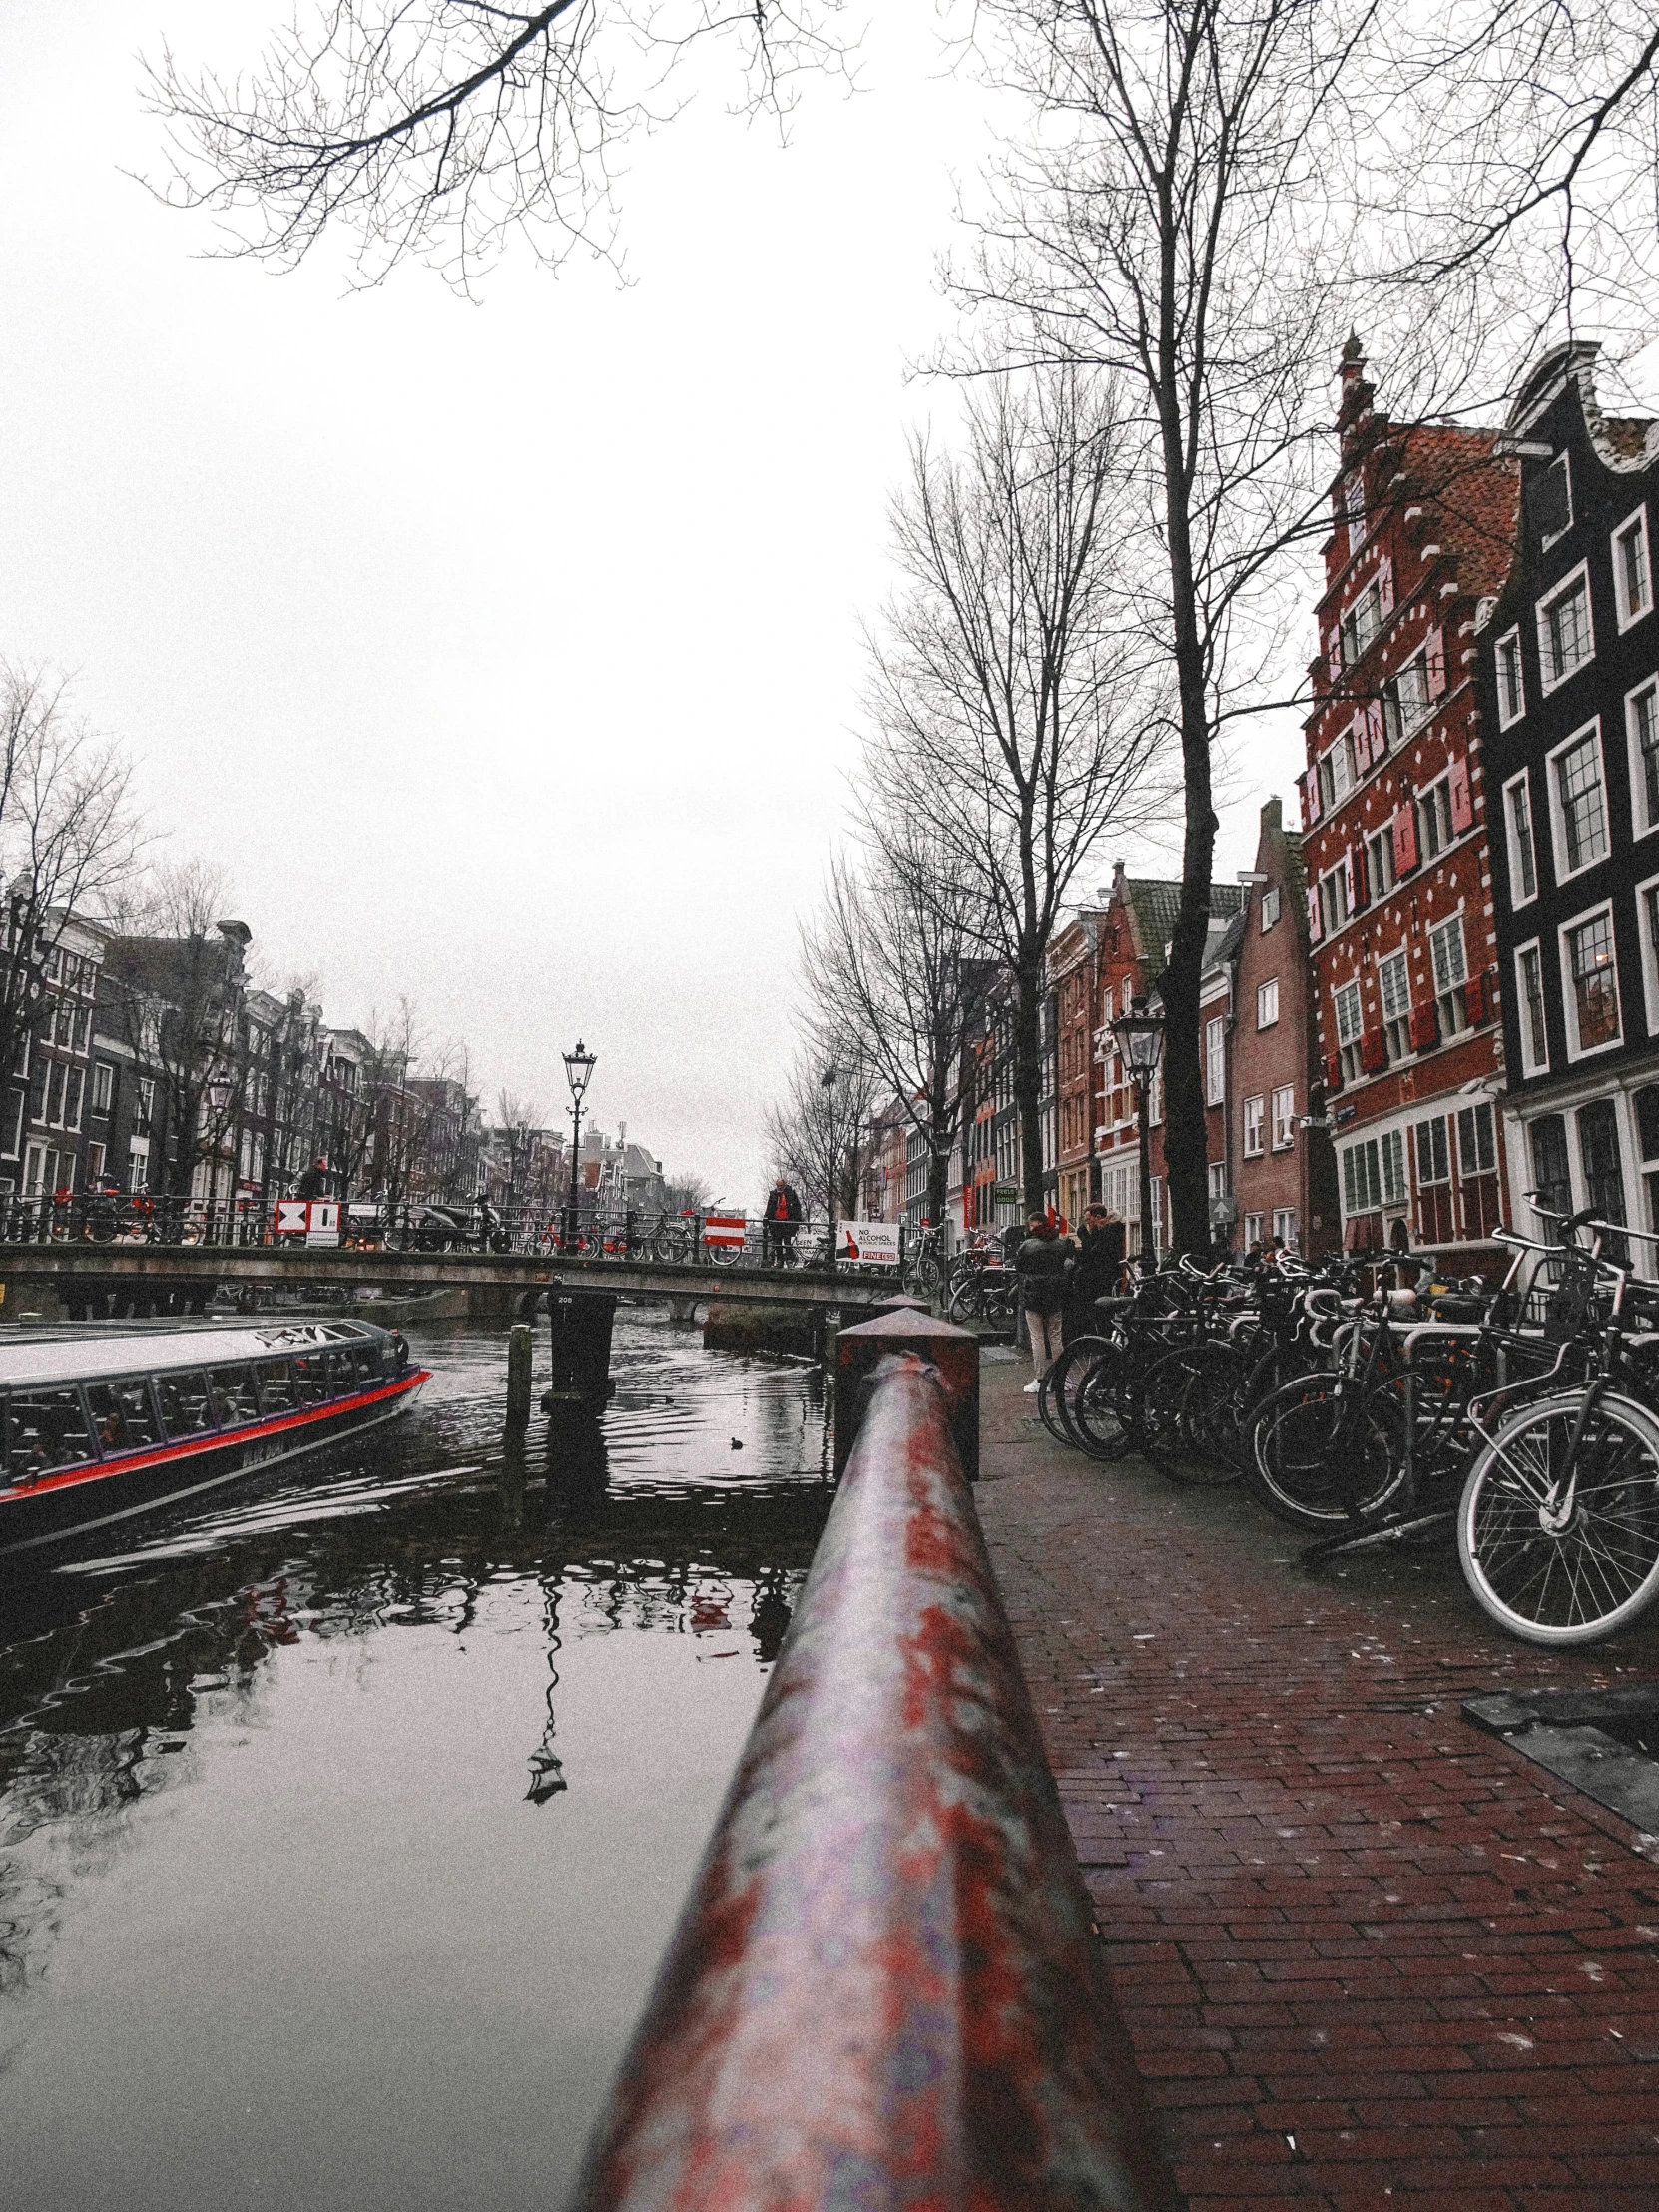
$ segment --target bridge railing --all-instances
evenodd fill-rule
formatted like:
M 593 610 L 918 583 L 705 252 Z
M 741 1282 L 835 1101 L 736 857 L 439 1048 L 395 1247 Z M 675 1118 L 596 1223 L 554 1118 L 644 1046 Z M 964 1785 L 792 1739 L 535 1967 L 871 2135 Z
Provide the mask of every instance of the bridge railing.
M 1049 2206 L 1144 2212 L 1171 2202 L 1103 1967 L 1098 1935 L 933 1368 L 902 1352 L 879 1369 L 808 1580 L 691 1896 L 589 2151 L 575 2212 L 925 2205 L 949 2212 Z
M 769 1239 L 761 1220 L 736 1213 L 675 1213 L 633 1208 L 625 1212 L 409 1202 L 396 1205 L 370 1200 L 331 1201 L 325 1229 L 284 1227 L 295 1202 L 257 1198 L 211 1199 L 97 1190 L 72 1194 L 0 1195 L 0 1245 L 92 1244 L 277 1248 L 296 1251 L 381 1250 L 417 1253 L 475 1252 L 679 1264 L 700 1269 L 722 1264 L 824 1267 L 830 1256 L 827 1226 L 808 1219 L 787 1239 Z

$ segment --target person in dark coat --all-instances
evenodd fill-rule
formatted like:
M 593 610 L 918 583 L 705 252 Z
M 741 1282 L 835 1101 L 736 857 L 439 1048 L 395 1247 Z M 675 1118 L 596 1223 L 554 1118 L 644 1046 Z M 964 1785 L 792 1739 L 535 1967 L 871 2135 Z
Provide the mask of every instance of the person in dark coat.
M 1125 1254 L 1125 1230 L 1123 1222 L 1109 1216 L 1106 1207 L 1095 1201 L 1086 1208 L 1078 1243 L 1077 1261 L 1070 1280 L 1065 1316 L 1065 1339 L 1094 1331 L 1100 1323 L 1093 1311 L 1094 1302 L 1117 1291 Z
M 1019 1246 L 1016 1260 L 1020 1308 L 1025 1316 L 1035 1371 L 1033 1381 L 1025 1386 L 1027 1393 L 1038 1391 L 1044 1375 L 1061 1348 L 1063 1310 L 1066 1302 L 1068 1277 L 1074 1249 L 1069 1239 L 1061 1239 L 1057 1226 L 1042 1215 L 1032 1215 L 1025 1240 Z
M 324 1160 L 319 1157 L 299 1177 L 294 1195 L 299 1199 L 308 1201 L 319 1199 L 325 1195 L 326 1169 Z
M 802 1207 L 798 1192 L 780 1172 L 768 1198 L 763 1214 L 763 1264 L 774 1262 L 781 1266 L 788 1260 L 802 1219 Z

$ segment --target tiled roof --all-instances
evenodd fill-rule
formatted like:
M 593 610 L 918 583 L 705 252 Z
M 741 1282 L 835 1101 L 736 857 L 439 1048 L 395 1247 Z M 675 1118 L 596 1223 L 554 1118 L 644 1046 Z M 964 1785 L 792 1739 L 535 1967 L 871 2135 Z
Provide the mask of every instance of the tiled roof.
M 1181 881 L 1124 878 L 1122 887 L 1131 912 L 1140 958 L 1157 973 L 1164 966 L 1164 947 L 1173 936 L 1180 903 Z M 1242 910 L 1245 895 L 1242 885 L 1211 884 L 1209 911 L 1213 918 L 1231 918 Z

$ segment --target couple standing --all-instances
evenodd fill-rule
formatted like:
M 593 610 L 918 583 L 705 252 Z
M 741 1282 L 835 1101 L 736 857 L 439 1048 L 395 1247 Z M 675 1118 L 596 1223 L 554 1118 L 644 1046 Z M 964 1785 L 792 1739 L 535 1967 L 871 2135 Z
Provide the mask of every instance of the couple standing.
M 1030 1216 L 1027 1235 L 1016 1253 L 1020 1306 L 1024 1314 L 1034 1362 L 1034 1379 L 1024 1387 L 1028 1394 L 1040 1390 L 1042 1379 L 1061 1349 L 1068 1317 L 1076 1330 L 1090 1326 L 1093 1301 L 1114 1291 L 1125 1255 L 1124 1224 L 1111 1219 L 1102 1205 L 1092 1202 L 1086 1209 L 1080 1236 L 1066 1235 L 1044 1214 Z

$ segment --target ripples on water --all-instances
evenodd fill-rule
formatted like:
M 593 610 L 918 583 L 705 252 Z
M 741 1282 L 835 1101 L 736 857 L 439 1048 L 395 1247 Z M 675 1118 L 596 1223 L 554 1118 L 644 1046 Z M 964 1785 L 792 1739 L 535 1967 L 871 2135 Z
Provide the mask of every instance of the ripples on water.
M 415 1345 L 435 1376 L 411 1419 L 313 1477 L 272 1475 L 210 1514 L 147 1524 L 136 1548 L 0 1594 L 0 2121 L 6 2202 L 33 2212 L 194 2212 L 195 2207 L 543 2207 L 558 2201 L 655 1969 L 760 1696 L 829 1504 L 821 1382 L 803 1367 L 705 1353 L 696 1338 L 624 1310 L 616 1334 L 617 1398 L 598 1430 L 553 1429 L 537 1414 L 522 1450 L 503 1449 L 504 1335 L 461 1329 Z

